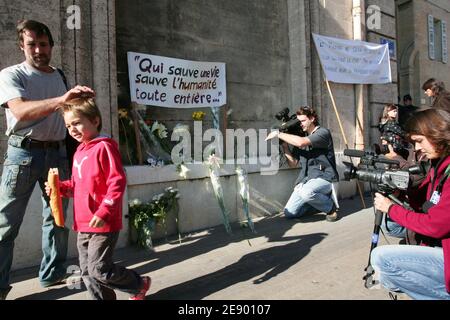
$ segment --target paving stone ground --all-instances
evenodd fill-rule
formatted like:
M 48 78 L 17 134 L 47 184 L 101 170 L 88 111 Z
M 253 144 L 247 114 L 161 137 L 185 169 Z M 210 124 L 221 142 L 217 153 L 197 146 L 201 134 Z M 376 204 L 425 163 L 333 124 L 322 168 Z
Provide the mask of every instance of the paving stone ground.
M 367 265 L 374 220 L 373 208 L 362 209 L 359 200 L 341 200 L 340 220 L 332 223 L 326 221 L 324 213 L 312 215 L 296 220 L 288 220 L 279 214 L 260 218 L 255 223 L 257 233 L 253 234 L 235 224 L 231 236 L 226 233 L 223 226 L 183 235 L 181 244 L 175 239 L 163 240 L 155 243 L 154 251 L 147 251 L 133 247 L 117 250 L 115 261 L 135 270 L 142 275 L 149 275 L 153 278 L 152 286 L 147 296 L 148 300 L 289 300 L 390 300 L 387 291 L 378 287 L 369 290 L 365 288 L 362 278 Z M 13 289 L 7 299 L 46 300 L 83 300 L 88 298 L 82 284 L 60 285 L 45 289 L 40 287 L 37 277 L 37 267 L 17 271 L 12 274 Z M 379 245 L 398 244 L 398 239 L 380 237 Z M 126 294 L 117 291 L 117 299 L 127 300 Z M 402 294 L 398 299 L 409 299 Z M 76 264 L 76 260 L 68 262 Z

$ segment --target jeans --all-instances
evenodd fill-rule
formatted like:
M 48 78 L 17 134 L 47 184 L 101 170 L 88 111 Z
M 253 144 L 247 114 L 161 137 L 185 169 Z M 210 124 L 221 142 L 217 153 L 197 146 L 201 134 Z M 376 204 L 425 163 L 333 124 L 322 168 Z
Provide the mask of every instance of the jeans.
M 62 145 L 59 149 L 53 148 L 34 148 L 26 149 L 21 147 L 23 137 L 11 136 L 8 141 L 8 147 L 4 162 L 0 190 L 0 292 L 7 292 L 10 288 L 9 274 L 12 265 L 14 242 L 19 232 L 28 203 L 37 182 L 42 192 L 42 201 L 43 205 L 42 246 L 43 257 L 39 272 L 39 278 L 42 285 L 46 286 L 60 279 L 67 272 L 62 264 L 66 261 L 68 240 L 68 229 L 55 226 L 49 203 L 49 199 L 45 192 L 45 182 L 47 178 L 49 168 L 58 168 L 61 180 L 68 179 L 69 172 L 65 149 Z M 67 199 L 63 201 L 63 210 L 65 216 L 68 203 Z
M 386 288 L 392 291 L 402 292 L 415 299 L 425 300 L 430 299 L 441 299 L 450 300 L 450 295 L 446 290 L 444 276 L 444 267 L 443 250 L 439 247 L 432 247 L 408 245 L 388 245 L 375 248 L 372 252 L 371 257 L 371 264 L 374 268 L 375 272 L 379 274 L 380 283 Z
M 406 228 L 402 226 L 394 221 L 388 218 L 386 214 L 384 214 L 384 215 L 381 227 L 384 232 L 393 237 L 400 238 L 405 238 L 406 236 Z
M 300 217 L 306 213 L 315 212 L 330 212 L 333 207 L 333 201 L 331 197 L 332 183 L 320 178 L 316 178 L 307 181 L 306 183 L 301 183 L 295 186 L 294 190 L 285 206 L 284 211 L 286 218 L 296 218 Z
M 77 238 L 77 245 L 82 279 L 90 295 L 93 300 L 116 300 L 115 289 L 134 295 L 138 293 L 143 285 L 141 278 L 137 273 L 114 263 L 113 258 L 114 249 L 120 233 L 87 233 L 79 232 Z

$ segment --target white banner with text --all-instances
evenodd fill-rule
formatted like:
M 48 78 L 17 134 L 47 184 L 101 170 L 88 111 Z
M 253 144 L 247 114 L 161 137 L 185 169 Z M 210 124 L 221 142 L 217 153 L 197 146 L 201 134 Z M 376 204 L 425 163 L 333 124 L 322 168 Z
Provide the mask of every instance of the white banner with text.
M 128 52 L 128 66 L 130 87 L 131 101 L 144 105 L 178 108 L 216 107 L 226 105 L 226 86 L 225 63 L 213 62 L 199 62 L 165 57 L 133 52 Z
M 383 84 L 392 82 L 389 52 L 389 48 L 388 44 L 379 44 L 353 40 L 348 40 L 318 35 L 313 33 L 313 37 L 322 66 L 326 76 L 327 80 L 339 83 L 366 84 Z

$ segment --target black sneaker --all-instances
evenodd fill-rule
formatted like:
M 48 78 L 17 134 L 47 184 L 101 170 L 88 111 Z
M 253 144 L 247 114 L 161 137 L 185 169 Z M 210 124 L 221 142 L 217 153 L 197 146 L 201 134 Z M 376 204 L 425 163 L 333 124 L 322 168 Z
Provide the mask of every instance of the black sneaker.
M 388 293 L 391 300 L 398 300 L 398 296 L 395 294 L 391 292 Z

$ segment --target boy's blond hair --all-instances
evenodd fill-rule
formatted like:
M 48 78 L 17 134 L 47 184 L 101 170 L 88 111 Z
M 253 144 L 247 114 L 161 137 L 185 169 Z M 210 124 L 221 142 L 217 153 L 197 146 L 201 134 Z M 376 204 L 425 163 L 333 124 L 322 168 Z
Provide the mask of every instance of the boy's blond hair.
M 95 103 L 94 99 L 90 98 L 76 98 L 78 99 L 73 99 L 67 102 L 62 105 L 61 109 L 63 113 L 69 112 L 73 112 L 76 116 L 83 116 L 87 118 L 93 123 L 97 117 L 99 119 L 99 123 L 96 129 L 100 132 L 102 128 L 102 119 L 100 111 Z

